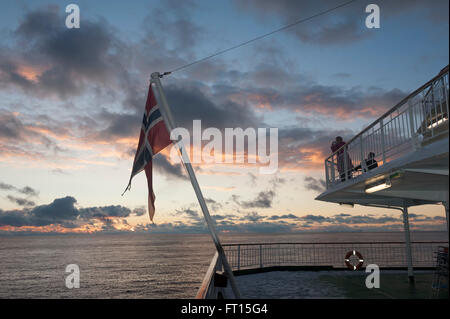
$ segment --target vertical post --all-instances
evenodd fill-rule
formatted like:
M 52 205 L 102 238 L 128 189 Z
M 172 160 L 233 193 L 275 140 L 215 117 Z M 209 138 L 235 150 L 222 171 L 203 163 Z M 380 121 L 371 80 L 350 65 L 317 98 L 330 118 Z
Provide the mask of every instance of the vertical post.
M 384 128 L 383 119 L 381 119 L 380 122 L 380 126 L 381 144 L 382 158 L 383 166 L 386 162 L 386 158 L 385 145 L 385 139 Z
M 238 288 L 231 268 L 226 258 L 223 248 L 221 244 L 204 198 L 197 180 L 188 155 L 182 142 L 178 142 L 184 166 L 189 176 L 196 195 L 198 199 L 203 214 L 217 251 L 222 262 L 224 269 L 231 284 L 233 292 L 236 298 L 240 299 L 240 293 Z M 157 72 L 151 74 L 151 82 L 155 84 L 161 100 L 161 112 L 168 130 L 171 132 L 175 127 L 174 121 L 160 81 L 160 74 Z
M 410 100 L 408 100 L 408 112 L 410 128 L 410 132 L 412 143 L 413 150 L 417 150 L 418 145 L 417 140 L 417 135 L 415 131 L 415 121 L 414 114 L 413 105 L 410 98 Z
M 360 151 L 361 163 L 361 167 L 362 173 L 366 172 L 368 171 L 366 163 L 364 156 L 363 140 L 362 133 L 360 136 Z
M 238 247 L 238 251 L 237 262 L 238 266 L 237 264 L 238 272 L 240 269 L 240 260 L 241 250 L 241 246 L 239 243 Z
M 409 223 L 408 210 L 408 206 L 405 204 L 402 211 L 403 213 L 403 219 L 405 235 L 406 253 L 406 258 L 408 270 L 408 275 L 409 281 L 410 283 L 414 283 L 414 278 L 412 260 L 412 253 L 411 249 L 410 232 Z
M 344 169 L 345 175 L 344 180 L 347 181 L 348 177 L 347 179 L 348 169 L 348 163 L 347 159 L 348 155 L 347 150 L 347 144 L 346 144 L 343 146 L 344 150 L 343 155 L 344 159 L 343 157 L 344 165 Z
M 335 164 L 334 159 L 335 155 L 332 155 L 331 158 L 331 178 L 332 184 L 335 184 Z
M 326 184 L 326 188 L 328 189 L 330 184 L 329 183 L 330 179 L 329 178 L 328 163 L 328 159 L 326 159 L 324 163 L 325 163 L 325 170 Z
M 259 248 L 259 258 L 260 268 L 263 268 L 263 257 L 262 250 L 262 246 L 260 243 Z

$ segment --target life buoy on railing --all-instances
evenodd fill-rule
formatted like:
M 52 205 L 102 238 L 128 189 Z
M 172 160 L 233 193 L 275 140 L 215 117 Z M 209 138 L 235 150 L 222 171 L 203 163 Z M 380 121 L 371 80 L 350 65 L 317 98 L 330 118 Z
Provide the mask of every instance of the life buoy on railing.
M 363 266 L 364 260 L 362 254 L 355 250 L 353 250 L 348 252 L 347 253 L 345 256 L 345 263 L 347 267 L 351 270 L 358 270 Z M 352 256 L 356 256 L 358 259 L 358 264 L 354 265 L 350 262 L 350 257 Z

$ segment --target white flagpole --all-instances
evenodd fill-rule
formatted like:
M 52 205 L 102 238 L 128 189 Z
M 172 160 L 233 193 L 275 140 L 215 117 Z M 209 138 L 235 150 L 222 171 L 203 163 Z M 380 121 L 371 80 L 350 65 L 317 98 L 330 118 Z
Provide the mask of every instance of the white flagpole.
M 209 211 L 199 185 L 194 171 L 190 162 L 190 160 L 183 143 L 180 141 L 178 144 L 180 150 L 183 163 L 188 174 L 202 210 L 203 214 L 217 251 L 222 260 L 222 263 L 226 274 L 229 279 L 234 294 L 237 299 L 241 298 L 239 290 L 234 277 L 233 272 L 226 258 L 223 248 L 221 244 L 212 219 L 209 213 Z M 161 112 L 169 133 L 175 128 L 175 124 L 160 81 L 160 74 L 156 72 L 151 74 L 151 82 L 155 83 L 161 102 L 162 112 Z

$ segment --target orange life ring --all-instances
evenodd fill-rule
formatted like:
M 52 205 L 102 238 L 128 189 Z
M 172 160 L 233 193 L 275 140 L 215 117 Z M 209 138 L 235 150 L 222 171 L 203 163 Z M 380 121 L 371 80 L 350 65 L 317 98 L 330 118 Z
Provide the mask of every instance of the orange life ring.
M 362 254 L 355 250 L 353 250 L 348 252 L 347 253 L 345 256 L 345 263 L 347 267 L 351 270 L 358 270 L 363 266 L 364 260 Z M 353 256 L 357 256 L 358 258 L 358 264 L 356 265 L 352 265 L 354 264 L 350 263 L 350 257 Z

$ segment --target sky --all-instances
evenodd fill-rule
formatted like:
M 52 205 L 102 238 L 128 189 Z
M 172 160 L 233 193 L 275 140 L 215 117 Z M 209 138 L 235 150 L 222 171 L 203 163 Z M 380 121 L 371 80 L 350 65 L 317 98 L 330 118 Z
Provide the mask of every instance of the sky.
M 168 148 L 154 157 L 153 172 L 156 212 L 154 223 L 150 223 L 146 208 L 148 192 L 144 173 L 135 177 L 130 191 L 121 196 L 128 182 L 140 132 L 150 74 L 174 69 L 338 5 L 344 1 L 249 0 L 125 1 L 1 1 L 0 23 L 0 234 L 84 233 L 117 232 L 205 232 L 205 224 L 192 187 L 181 165 L 170 160 Z M 278 172 L 268 175 L 260 174 L 256 164 L 194 164 L 197 177 L 212 216 L 220 232 L 380 231 L 403 230 L 399 211 L 355 206 L 351 208 L 313 200 L 324 188 L 324 160 L 330 152 L 330 143 L 338 134 L 348 140 L 407 95 L 437 74 L 449 62 L 448 1 L 380 1 L 380 29 L 368 29 L 365 25 L 367 2 L 360 1 L 164 77 L 162 82 L 177 125 L 192 130 L 193 120 L 201 120 L 204 128 L 278 128 Z M 445 230 L 445 210 L 440 204 L 410 208 L 411 230 Z M 67 29 L 65 7 L 73 2 L 80 7 L 80 29 Z

